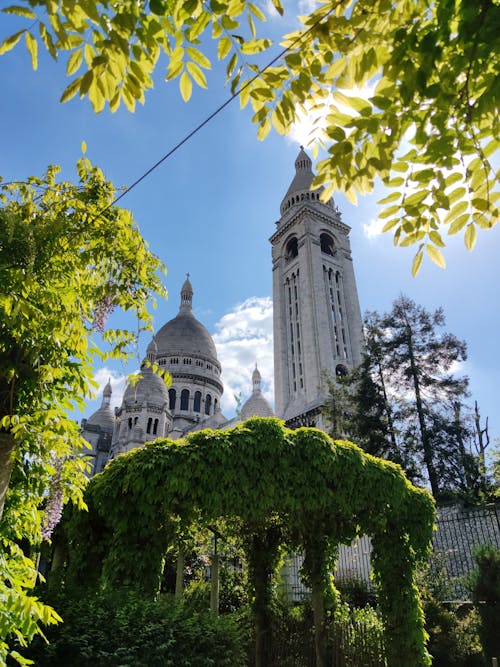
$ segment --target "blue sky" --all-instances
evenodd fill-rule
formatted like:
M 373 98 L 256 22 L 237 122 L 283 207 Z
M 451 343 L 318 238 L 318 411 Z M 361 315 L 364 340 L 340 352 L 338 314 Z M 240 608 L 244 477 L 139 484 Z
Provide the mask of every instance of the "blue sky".
M 215 336 L 226 386 L 223 410 L 228 417 L 234 408 L 234 392 L 249 393 L 254 362 L 259 363 L 268 397 L 272 398 L 271 254 L 268 239 L 279 216 L 279 205 L 293 176 L 299 141 L 271 134 L 264 142 L 259 142 L 248 111 L 241 111 L 236 101 L 123 200 L 122 205 L 132 210 L 142 233 L 169 269 L 166 282 L 171 297 L 154 311 L 156 329 L 178 312 L 180 287 L 187 271 L 192 275 L 195 314 Z M 61 164 L 64 179 L 76 179 L 74 168 L 82 140 L 86 140 L 88 157 L 117 185 L 129 185 L 229 96 L 218 67 L 209 75 L 209 91 L 196 90 L 188 105 L 181 100 L 176 83 L 164 84 L 160 72 L 154 90 L 147 94 L 146 105 L 132 114 L 121 108 L 117 113 L 93 114 L 88 101 L 75 99 L 63 105 L 57 101 L 67 82 L 64 75 L 65 57 L 57 65 L 43 55 L 38 72 L 33 72 L 23 45 L 0 59 L 1 120 L 0 173 L 5 181 L 25 179 L 29 175 L 42 173 L 48 164 Z M 377 199 L 385 195 L 381 188 L 372 196 L 363 198 L 355 208 L 340 195 L 334 197 L 346 223 L 352 227 L 351 240 L 361 309 L 385 312 L 402 292 L 430 310 L 443 306 L 447 319 L 446 329 L 467 342 L 470 355 L 462 370 L 469 375 L 472 398 L 479 402 L 482 413 L 489 416 L 491 438 L 500 435 L 497 392 L 500 364 L 498 350 L 500 269 L 497 257 L 500 229 L 479 233 L 476 249 L 468 253 L 460 239 L 450 237 L 446 253 L 448 268 L 443 271 L 427 260 L 416 280 L 410 274 L 413 249 L 395 249 L 390 236 L 369 235 L 378 212 Z M 103 383 L 111 373 L 117 399 L 123 382 L 120 377 L 136 368 L 134 363 L 125 368 L 119 364 L 99 371 L 98 378 Z M 0 41 L 17 29 L 18 19 L 0 14 Z M 274 18 L 272 29 L 284 32 L 290 29 L 290 18 L 285 26 Z M 143 351 L 149 341 L 146 336 L 140 342 Z

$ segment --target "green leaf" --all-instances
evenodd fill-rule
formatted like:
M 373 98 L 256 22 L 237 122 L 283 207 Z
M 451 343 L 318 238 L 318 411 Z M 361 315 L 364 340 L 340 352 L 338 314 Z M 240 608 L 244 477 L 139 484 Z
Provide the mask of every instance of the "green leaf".
M 81 148 L 82 154 L 85 154 L 87 150 L 87 146 L 85 140 L 82 140 L 81 144 Z
M 443 255 L 440 250 L 433 245 L 427 243 L 426 247 L 426 251 L 429 256 L 435 264 L 442 268 L 446 268 L 446 263 Z
M 220 60 L 224 59 L 230 51 L 232 46 L 231 40 L 227 36 L 222 36 L 218 43 L 218 53 L 217 51 L 218 59 Z
M 392 170 L 400 173 L 405 172 L 408 170 L 408 163 L 403 161 L 399 161 L 392 164 L 391 167 Z
M 474 224 L 470 223 L 467 228 L 464 236 L 464 240 L 466 248 L 470 251 L 474 248 L 477 238 L 476 229 Z
M 452 235 L 458 233 L 465 225 L 469 221 L 470 217 L 468 213 L 464 213 L 454 220 L 450 226 L 448 230 L 448 235 Z
M 83 57 L 83 53 L 82 48 L 73 52 L 69 58 L 66 68 L 66 73 L 69 77 L 76 72 L 80 68 L 82 61 Z
M 412 271 L 412 273 L 413 278 L 417 276 L 420 270 L 422 264 L 423 258 L 423 251 L 419 250 L 416 254 L 413 260 L 411 273 Z
M 25 32 L 25 39 L 26 47 L 31 56 L 32 67 L 36 72 L 38 65 L 38 43 L 36 39 L 29 32 Z
M 30 19 L 36 19 L 36 14 L 28 8 L 20 6 L 10 6 L 3 9 L 2 10 L 3 13 L 18 15 Z
M 201 87 L 207 89 L 207 83 L 205 75 L 198 65 L 193 62 L 187 62 L 187 69 L 193 80 Z
M 6 38 L 0 45 L 0 56 L 12 49 L 19 41 L 22 35 L 22 34 L 26 33 L 26 28 Z
M 73 98 L 79 91 L 82 77 L 79 77 L 69 84 L 61 96 L 60 102 L 63 103 Z
M 440 234 L 436 231 L 432 231 L 429 233 L 429 237 L 433 244 L 443 248 L 445 245 Z
M 382 210 L 379 214 L 379 219 L 384 219 L 389 217 L 395 214 L 399 211 L 401 207 L 398 205 L 394 205 L 389 207 Z
M 398 200 L 401 196 L 401 192 L 394 192 L 389 195 L 378 201 L 377 204 L 383 205 L 384 204 L 388 204 Z
M 202 52 L 197 49 L 193 47 L 187 47 L 186 50 L 187 53 L 192 60 L 193 61 L 205 69 L 211 69 L 211 62 Z
M 465 201 L 460 201 L 452 207 L 445 217 L 444 224 L 448 224 L 454 220 L 468 209 L 468 203 Z
M 192 82 L 187 72 L 185 70 L 180 77 L 179 86 L 182 98 L 186 103 L 190 99 L 192 92 Z

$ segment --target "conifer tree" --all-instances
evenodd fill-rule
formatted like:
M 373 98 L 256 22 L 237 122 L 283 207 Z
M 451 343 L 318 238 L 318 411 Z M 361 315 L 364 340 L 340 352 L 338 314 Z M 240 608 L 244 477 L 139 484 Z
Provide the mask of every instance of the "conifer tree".
M 439 332 L 445 323 L 444 310 L 438 309 L 432 314 L 407 297 L 401 296 L 394 302 L 392 310 L 381 319 L 385 364 L 390 373 L 392 389 L 412 407 L 417 427 L 414 431 L 418 438 L 432 493 L 438 497 L 444 481 L 439 473 L 438 459 L 443 464 L 443 458 L 438 456 L 436 449 L 438 429 L 434 427 L 441 408 L 451 402 L 460 402 L 467 394 L 468 379 L 464 377 L 458 378 L 450 372 L 454 364 L 466 360 L 466 345 L 451 334 Z

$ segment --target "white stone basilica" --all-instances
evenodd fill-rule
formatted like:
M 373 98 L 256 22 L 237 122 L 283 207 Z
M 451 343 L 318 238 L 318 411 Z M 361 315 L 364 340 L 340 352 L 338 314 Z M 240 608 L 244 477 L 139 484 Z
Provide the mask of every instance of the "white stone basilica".
M 320 408 L 323 403 L 322 376 L 324 372 L 340 376 L 361 362 L 362 324 L 349 241 L 349 227 L 342 222 L 340 213 L 332 200 L 326 203 L 320 201 L 321 189 L 311 190 L 313 175 L 311 160 L 302 148 L 295 162 L 296 173 L 281 205 L 281 217 L 272 236 L 274 361 L 276 415 L 292 428 L 305 425 L 323 427 Z M 159 437 L 179 438 L 192 431 L 204 428 L 228 428 L 252 416 L 270 416 L 274 414 L 261 389 L 261 376 L 256 366 L 252 376 L 253 392 L 234 419 L 228 420 L 222 414 L 220 404 L 223 388 L 220 365 L 213 340 L 207 330 L 194 316 L 192 310 L 193 289 L 188 276 L 182 288 L 179 313 L 155 334 L 147 350 L 147 360 L 168 371 L 172 379 L 170 387 L 145 363 L 141 369 L 141 380 L 126 387 L 121 406 L 113 413 L 110 407 L 111 385 L 106 385 L 101 406 L 88 420 L 82 420 L 82 433 L 92 446 L 93 472 L 100 472 L 109 459 Z

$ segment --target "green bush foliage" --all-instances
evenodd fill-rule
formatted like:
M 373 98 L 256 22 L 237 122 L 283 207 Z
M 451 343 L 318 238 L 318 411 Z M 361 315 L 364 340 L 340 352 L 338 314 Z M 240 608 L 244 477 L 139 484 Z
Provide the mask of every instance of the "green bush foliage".
M 481 622 L 479 632 L 484 655 L 489 665 L 492 657 L 500 657 L 500 550 L 490 545 L 482 545 L 476 549 L 474 556 L 477 566 L 476 570 L 472 573 L 469 580 L 473 601 L 476 603 Z
M 48 630 L 47 634 L 49 645 L 38 639 L 31 647 L 29 657 L 40 667 L 228 667 L 243 667 L 245 663 L 245 645 L 240 631 L 233 616 L 217 617 L 208 611 L 202 612 L 196 611 L 190 606 L 175 602 L 171 596 L 163 596 L 157 601 L 145 599 L 134 591 L 123 590 L 110 592 L 60 593 L 51 601 L 61 613 L 64 623 Z
M 251 601 L 256 625 L 256 645 L 269 633 L 272 577 L 280 563 L 282 553 L 304 550 L 305 558 L 302 574 L 313 590 L 315 621 L 323 614 L 324 603 L 336 597 L 331 585 L 331 568 L 338 544 L 364 533 L 373 535 L 373 565 L 379 589 L 380 608 L 386 627 L 386 647 L 389 664 L 421 667 L 428 664 L 422 613 L 416 583 L 416 566 L 427 558 L 434 521 L 434 503 L 429 493 L 410 484 L 399 466 L 368 455 L 351 443 L 335 441 L 319 430 L 306 428 L 290 431 L 278 419 L 253 419 L 226 431 L 202 431 L 191 434 L 183 441 L 157 441 L 113 460 L 103 473 L 90 480 L 86 496 L 90 514 L 76 513 L 71 528 L 70 572 L 73 578 L 85 583 L 98 561 L 103 565 L 98 571 L 100 586 L 135 586 L 153 599 L 159 589 L 165 554 L 171 544 L 180 544 L 195 522 L 200 530 L 224 518 L 240 536 L 251 584 Z

